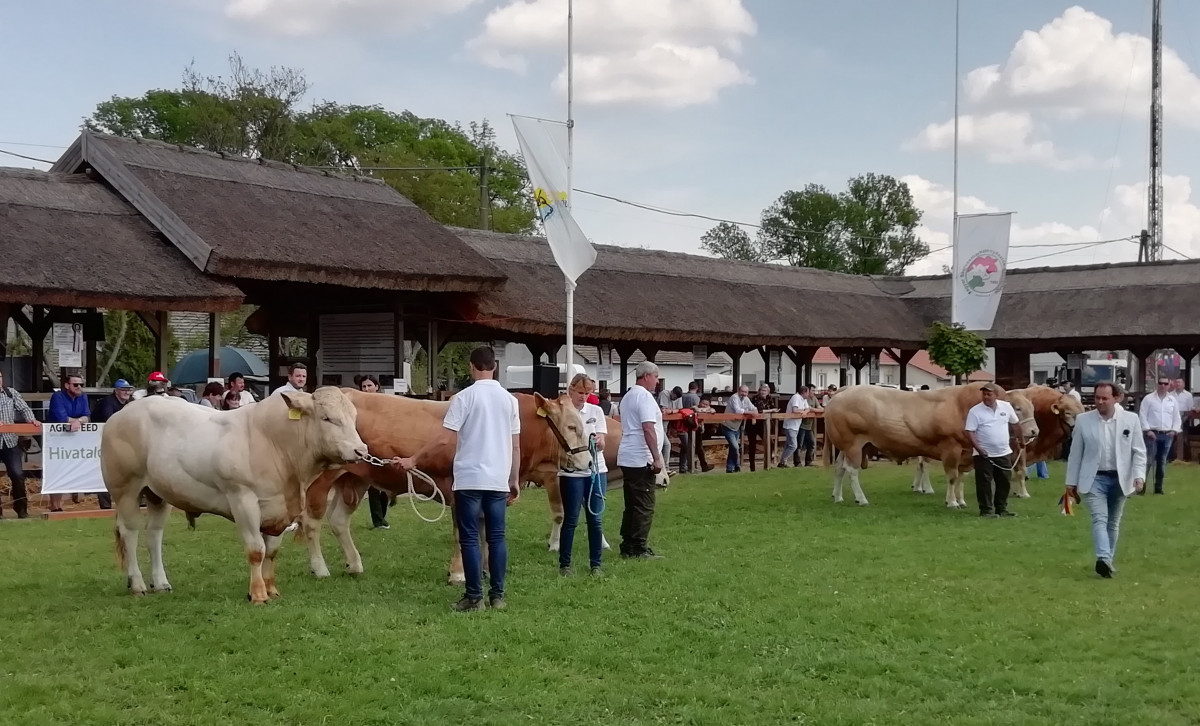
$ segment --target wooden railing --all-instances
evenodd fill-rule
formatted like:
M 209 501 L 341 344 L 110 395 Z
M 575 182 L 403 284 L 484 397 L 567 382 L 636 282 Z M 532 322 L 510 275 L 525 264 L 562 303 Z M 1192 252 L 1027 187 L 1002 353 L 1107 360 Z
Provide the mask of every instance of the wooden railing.
M 759 414 L 697 413 L 696 418 L 701 427 L 707 424 L 718 424 L 730 421 L 744 421 L 748 424 L 758 422 L 764 423 L 761 448 L 763 454 L 763 469 L 775 468 L 778 452 L 782 446 L 781 440 L 782 436 L 781 425 L 784 420 L 807 419 L 815 419 L 823 422 L 824 411 L 819 409 L 796 413 L 768 412 Z M 823 425 L 817 424 L 813 428 L 817 456 L 823 447 Z M 676 412 L 663 412 L 664 425 L 669 427 L 669 422 L 682 420 L 682 415 Z M 748 439 L 743 428 L 740 444 L 741 459 L 745 460 Z M 696 469 L 697 464 L 695 452 L 688 452 L 692 459 L 692 470 Z M 674 444 L 678 442 L 678 438 L 668 430 L 667 436 Z M 725 444 L 722 439 L 719 444 Z

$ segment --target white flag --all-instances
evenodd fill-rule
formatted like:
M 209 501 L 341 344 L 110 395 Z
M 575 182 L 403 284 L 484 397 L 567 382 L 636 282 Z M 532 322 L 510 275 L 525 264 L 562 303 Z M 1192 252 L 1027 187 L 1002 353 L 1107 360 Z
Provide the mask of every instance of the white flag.
M 597 252 L 574 220 L 567 206 L 569 191 L 567 187 L 567 129 L 565 124 L 524 117 L 513 116 L 514 128 L 534 190 L 535 203 L 555 260 L 566 277 L 573 282 L 595 262 Z
M 959 215 L 956 247 L 956 268 L 952 273 L 952 323 L 962 323 L 967 330 L 987 331 L 992 328 L 1005 281 L 1012 213 L 997 213 L 993 214 Z

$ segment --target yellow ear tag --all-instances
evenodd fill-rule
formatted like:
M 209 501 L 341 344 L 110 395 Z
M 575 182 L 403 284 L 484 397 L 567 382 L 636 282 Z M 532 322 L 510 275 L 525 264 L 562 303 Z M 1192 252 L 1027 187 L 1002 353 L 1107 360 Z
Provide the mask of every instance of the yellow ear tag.
M 301 420 L 303 413 L 300 409 L 290 408 L 288 416 L 290 420 Z
M 541 417 L 545 418 L 547 415 L 547 413 L 544 408 L 539 407 L 536 412 L 539 417 Z

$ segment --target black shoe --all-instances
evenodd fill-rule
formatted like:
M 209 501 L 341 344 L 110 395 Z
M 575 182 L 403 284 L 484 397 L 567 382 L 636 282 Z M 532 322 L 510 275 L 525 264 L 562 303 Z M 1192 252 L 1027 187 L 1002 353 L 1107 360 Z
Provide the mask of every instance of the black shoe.
M 506 609 L 506 605 L 505 601 L 503 597 L 495 597 L 490 600 L 490 605 L 491 609 L 496 610 L 502 611 Z
M 984 518 L 997 518 L 1000 516 L 993 512 L 980 512 L 980 516 Z
M 485 611 L 485 606 L 482 598 L 475 599 L 464 597 L 457 602 L 451 605 L 451 609 L 456 612 L 462 612 Z
M 1112 578 L 1113 569 L 1103 560 L 1097 560 L 1095 566 L 1095 570 L 1102 578 Z
M 1006 510 L 997 513 L 997 516 L 1002 517 L 1018 517 L 1017 513 L 1010 511 Z

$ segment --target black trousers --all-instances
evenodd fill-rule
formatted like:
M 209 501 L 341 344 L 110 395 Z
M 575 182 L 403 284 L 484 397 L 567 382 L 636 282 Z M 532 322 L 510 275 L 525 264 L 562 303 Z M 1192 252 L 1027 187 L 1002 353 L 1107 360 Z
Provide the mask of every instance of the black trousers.
M 644 467 L 621 467 L 623 476 L 624 508 L 620 533 L 622 538 L 620 549 L 622 555 L 636 556 L 648 550 L 647 542 L 653 519 L 656 497 L 653 468 L 648 465 Z
M 368 500 L 371 519 L 373 527 L 380 527 L 389 526 L 386 517 L 390 501 L 390 494 L 371 485 L 368 489 Z
M 23 452 L 17 447 L 0 447 L 0 460 L 4 465 L 6 473 L 11 483 L 11 493 L 13 509 L 19 517 L 27 516 L 28 507 L 24 473 L 23 468 Z M 0 513 L 2 513 L 2 504 L 0 504 Z
M 996 457 L 984 457 L 977 454 L 973 457 L 977 496 L 981 514 L 1000 514 L 1006 511 L 1011 484 L 1011 455 Z

